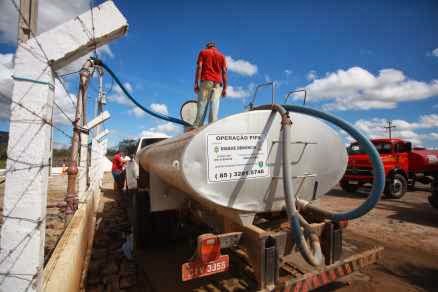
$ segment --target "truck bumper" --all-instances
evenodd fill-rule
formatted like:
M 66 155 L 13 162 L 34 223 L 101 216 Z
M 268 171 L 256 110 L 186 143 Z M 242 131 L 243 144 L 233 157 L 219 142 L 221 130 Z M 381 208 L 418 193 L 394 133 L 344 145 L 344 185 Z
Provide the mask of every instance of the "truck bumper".
M 366 266 L 373 264 L 383 257 L 383 247 L 376 247 L 369 250 L 356 254 L 330 265 L 325 267 L 321 270 L 317 271 L 309 272 L 297 277 L 292 277 L 288 280 L 284 282 L 278 287 L 276 291 L 307 291 L 318 288 L 354 272 Z
M 373 177 L 372 176 L 364 175 L 346 175 L 340 180 L 343 182 L 347 182 L 353 184 L 357 184 L 372 183 L 373 179 Z

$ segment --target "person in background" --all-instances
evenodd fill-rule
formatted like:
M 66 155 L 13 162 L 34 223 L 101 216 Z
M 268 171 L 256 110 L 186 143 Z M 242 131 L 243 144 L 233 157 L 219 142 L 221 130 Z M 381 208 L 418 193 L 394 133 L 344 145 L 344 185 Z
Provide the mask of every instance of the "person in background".
M 127 161 L 125 170 L 126 172 L 126 184 L 127 194 L 128 204 L 128 208 L 132 208 L 132 198 L 137 188 L 137 181 L 139 174 L 139 167 L 137 163 L 135 162 L 134 158 L 134 154 L 131 154 L 129 160 Z
M 197 115 L 193 126 L 196 128 L 202 126 L 204 122 L 206 109 L 209 102 L 210 104 L 209 123 L 215 122 L 218 118 L 219 105 L 221 96 L 226 96 L 227 84 L 227 64 L 224 56 L 216 47 L 215 42 L 208 42 L 205 49 L 200 52 L 198 56 L 195 78 L 194 90 L 198 97 Z
M 126 164 L 126 184 L 128 192 L 133 191 L 137 188 L 137 181 L 139 173 L 139 167 L 135 161 L 133 157 L 133 154 L 129 159 Z
M 112 160 L 112 173 L 114 180 L 114 192 L 118 192 L 123 190 L 124 182 L 124 167 L 123 167 L 125 162 L 122 158 L 122 154 L 120 150 L 117 150 Z

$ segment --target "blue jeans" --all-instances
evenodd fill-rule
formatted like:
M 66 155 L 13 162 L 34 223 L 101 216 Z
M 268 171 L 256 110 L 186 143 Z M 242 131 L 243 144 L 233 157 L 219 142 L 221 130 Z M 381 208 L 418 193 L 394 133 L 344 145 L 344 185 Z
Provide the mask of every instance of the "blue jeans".
M 210 103 L 209 122 L 210 124 L 218 119 L 218 115 L 220 100 L 222 93 L 223 88 L 221 84 L 210 81 L 201 81 L 199 89 L 198 96 L 197 115 L 194 124 L 195 127 L 199 127 L 203 125 L 205 118 L 207 107 Z

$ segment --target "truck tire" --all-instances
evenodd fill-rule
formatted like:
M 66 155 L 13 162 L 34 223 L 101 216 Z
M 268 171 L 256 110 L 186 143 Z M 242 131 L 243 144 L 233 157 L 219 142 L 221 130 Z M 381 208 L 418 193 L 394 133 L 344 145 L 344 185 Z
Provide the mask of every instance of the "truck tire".
M 405 194 L 407 190 L 407 186 L 408 184 L 407 180 L 403 175 L 399 174 L 395 174 L 393 175 L 387 179 L 385 187 L 385 196 L 389 198 L 399 199 L 403 197 Z
M 433 207 L 438 208 L 438 178 L 436 178 L 432 181 L 431 186 L 431 196 L 428 197 L 428 199 L 430 203 Z
M 348 181 L 341 181 L 340 184 L 341 188 L 346 192 L 350 193 L 352 192 L 356 192 L 360 186 L 361 185 L 356 184 L 356 185 L 351 184 L 350 185 Z

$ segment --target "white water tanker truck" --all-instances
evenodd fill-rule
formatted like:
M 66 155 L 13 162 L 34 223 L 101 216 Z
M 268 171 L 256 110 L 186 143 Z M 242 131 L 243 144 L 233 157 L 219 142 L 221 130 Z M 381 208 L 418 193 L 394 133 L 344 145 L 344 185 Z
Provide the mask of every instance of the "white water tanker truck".
M 189 223 L 206 226 L 208 231 L 193 239 L 195 244 L 192 257 L 174 268 L 180 272 L 179 285 L 183 286 L 191 280 L 223 272 L 235 264 L 233 258 L 243 254 L 255 279 L 257 290 L 309 290 L 322 286 L 375 261 L 381 256 L 382 247 L 343 249 L 342 231 L 348 221 L 366 214 L 378 201 L 384 185 L 384 171 L 377 152 L 369 141 L 347 123 L 333 116 L 310 108 L 272 103 L 264 106 L 254 107 L 247 111 L 224 118 L 201 128 L 190 130 L 179 136 L 159 141 L 144 142 L 145 146 L 138 151 L 136 159 L 140 167 L 138 190 L 134 199 L 134 233 L 136 250 L 147 249 L 153 241 L 178 238 L 178 231 Z M 337 133 L 325 122 L 331 122 L 352 135 L 369 155 L 374 168 L 373 188 L 371 194 L 362 205 L 351 211 L 336 214 L 318 207 L 318 199 L 334 187 L 342 177 L 346 169 L 348 158 L 344 145 Z

